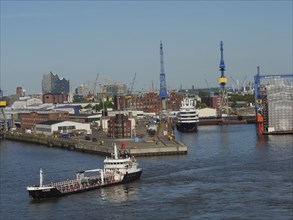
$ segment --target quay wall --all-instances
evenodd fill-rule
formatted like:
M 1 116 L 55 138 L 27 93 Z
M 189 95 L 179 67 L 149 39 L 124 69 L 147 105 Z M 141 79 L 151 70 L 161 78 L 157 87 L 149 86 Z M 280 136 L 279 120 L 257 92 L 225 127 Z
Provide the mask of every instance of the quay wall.
M 105 140 L 104 144 L 100 144 L 96 142 L 92 142 L 82 141 L 78 139 L 72 139 L 56 138 L 42 135 L 40 136 L 33 134 L 14 134 L 6 133 L 4 135 L 4 139 L 16 141 L 32 143 L 42 145 L 49 147 L 56 147 L 65 149 L 70 150 L 74 150 L 82 152 L 91 153 L 102 155 L 111 155 L 113 151 L 112 143 L 116 142 L 118 148 L 119 147 L 118 143 L 122 141 L 118 139 Z M 140 142 L 136 143 L 132 140 L 128 140 L 124 141 L 126 149 L 131 155 L 136 156 L 153 156 L 172 155 L 187 154 L 187 146 L 181 143 L 174 140 L 172 141 L 163 139 L 157 142 Z

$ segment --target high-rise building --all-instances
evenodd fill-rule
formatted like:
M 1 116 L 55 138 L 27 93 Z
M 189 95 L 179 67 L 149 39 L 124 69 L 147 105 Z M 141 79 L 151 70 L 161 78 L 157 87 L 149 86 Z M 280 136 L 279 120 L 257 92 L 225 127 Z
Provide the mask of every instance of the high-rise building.
M 17 87 L 16 90 L 16 94 L 22 97 L 23 96 L 25 95 L 25 90 L 21 87 Z
M 86 97 L 90 94 L 90 90 L 87 84 L 82 84 L 75 89 L 75 94 L 80 95 L 81 95 L 85 98 Z
M 127 92 L 127 86 L 124 84 L 120 83 L 116 83 L 114 84 L 102 85 L 101 88 L 101 93 L 105 93 L 114 95 L 122 94 Z
M 42 91 L 45 95 L 46 93 L 55 94 L 65 94 L 69 93 L 70 90 L 69 81 L 64 78 L 60 79 L 57 74 L 53 74 L 51 71 L 50 73 L 46 74 L 43 75 L 42 86 Z

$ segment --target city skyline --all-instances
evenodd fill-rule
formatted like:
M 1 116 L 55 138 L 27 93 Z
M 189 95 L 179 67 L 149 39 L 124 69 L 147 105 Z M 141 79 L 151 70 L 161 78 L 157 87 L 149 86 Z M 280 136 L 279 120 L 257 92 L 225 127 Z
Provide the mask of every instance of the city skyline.
M 159 88 L 160 74 L 160 40 L 164 47 L 164 62 L 167 89 L 190 88 L 218 87 L 220 55 L 220 41 L 224 42 L 224 57 L 228 81 L 227 86 L 232 86 L 231 76 L 240 82 L 244 80 L 251 81 L 259 65 L 262 74 L 287 74 L 292 73 L 292 1 L 183 1 L 142 1 L 138 2 L 130 1 L 84 1 L 39 2 L 29 1 L 1 1 L 1 88 L 5 95 L 15 94 L 16 87 L 20 86 L 26 90 L 26 94 L 38 93 L 42 91 L 42 77 L 51 71 L 55 74 L 70 81 L 71 92 L 81 84 L 95 81 L 97 73 L 101 76 L 129 85 L 136 73 L 134 90 L 149 89 L 154 84 L 155 88 Z

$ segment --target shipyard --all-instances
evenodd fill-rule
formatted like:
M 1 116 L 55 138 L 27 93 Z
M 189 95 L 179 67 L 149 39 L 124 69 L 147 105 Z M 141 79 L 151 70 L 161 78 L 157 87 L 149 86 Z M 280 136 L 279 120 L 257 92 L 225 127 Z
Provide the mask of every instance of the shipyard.
M 293 118 L 292 13 L 293 1 L 264 1 L 0 1 L 1 32 L 0 103 L 0 219 L 19 219 L 28 220 L 51 219 L 97 219 L 126 220 L 237 219 L 293 219 Z
M 225 75 L 224 49 L 222 40 L 220 44 L 220 77 L 218 78 L 219 88 L 212 93 L 210 89 L 206 90 L 187 89 L 167 91 L 164 67 L 163 45 L 161 40 L 160 45 L 160 88 L 158 92 L 153 90 L 143 93 L 135 93 L 133 89 L 136 81 L 136 72 L 128 88 L 125 84 L 109 83 L 100 85 L 100 91 L 96 92 L 100 74 L 97 74 L 92 91 L 85 84 L 77 89 L 72 101 L 69 100 L 69 81 L 65 79 L 60 80 L 59 76 L 51 72 L 43 76 L 43 94 L 40 99 L 24 95 L 24 91 L 20 86 L 16 90 L 16 96 L 4 96 L 1 89 L 1 139 L 30 142 L 43 145 L 60 147 L 78 151 L 101 154 L 111 154 L 106 146 L 110 146 L 115 142 L 125 145 L 132 155 L 147 156 L 182 154 L 188 153 L 188 147 L 174 139 L 174 128 L 182 132 L 198 132 L 198 126 L 211 125 L 256 124 L 256 134 L 261 135 L 293 134 L 292 74 L 284 74 L 266 75 L 260 74 L 260 67 L 257 67 L 257 73 L 249 87 L 244 86 L 233 91 L 226 87 L 228 79 Z M 266 85 L 262 84 L 260 79 L 268 81 Z M 50 84 L 53 80 L 54 84 Z

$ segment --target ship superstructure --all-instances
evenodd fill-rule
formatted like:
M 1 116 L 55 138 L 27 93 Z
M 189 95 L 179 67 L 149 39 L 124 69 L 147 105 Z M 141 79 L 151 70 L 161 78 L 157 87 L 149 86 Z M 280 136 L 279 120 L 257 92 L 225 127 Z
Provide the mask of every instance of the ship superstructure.
M 196 102 L 195 100 L 188 97 L 184 97 L 181 103 L 181 106 L 177 116 L 177 122 L 176 127 L 178 131 L 185 132 L 196 132 L 199 120 L 198 112 L 197 111 L 195 105 L 196 107 Z

